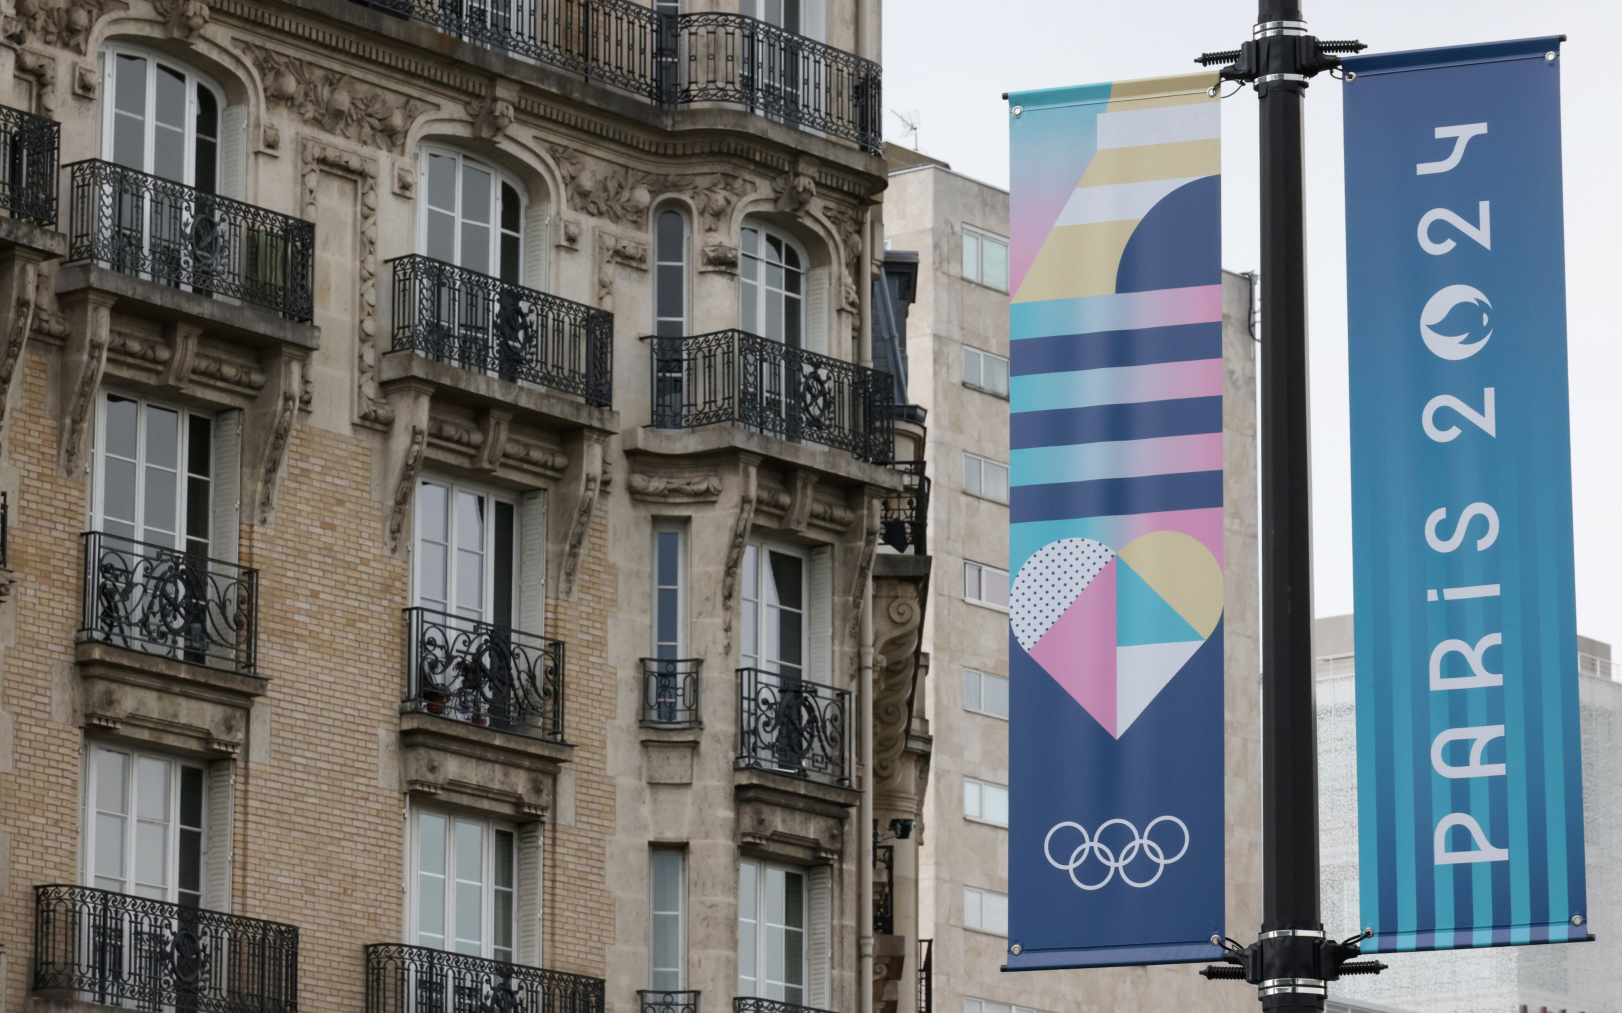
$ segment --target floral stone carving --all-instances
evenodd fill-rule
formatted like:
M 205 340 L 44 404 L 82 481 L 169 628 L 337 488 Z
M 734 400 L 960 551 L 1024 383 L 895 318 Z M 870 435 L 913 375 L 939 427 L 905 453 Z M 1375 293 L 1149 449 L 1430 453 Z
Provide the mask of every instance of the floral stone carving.
M 380 148 L 399 154 L 404 152 L 404 143 L 411 123 L 433 107 L 406 94 L 362 81 L 346 73 L 307 62 L 240 39 L 238 45 L 254 64 L 263 79 L 267 105 L 272 110 L 284 108 L 322 130 L 367 146 Z

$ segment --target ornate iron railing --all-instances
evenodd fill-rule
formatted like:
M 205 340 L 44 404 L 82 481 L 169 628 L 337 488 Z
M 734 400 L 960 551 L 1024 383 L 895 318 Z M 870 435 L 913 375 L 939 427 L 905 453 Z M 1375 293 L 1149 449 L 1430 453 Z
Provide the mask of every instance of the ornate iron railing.
M 905 483 L 901 491 L 888 494 L 883 501 L 881 511 L 881 540 L 899 553 L 927 554 L 927 520 L 931 480 L 925 474 L 926 464 L 924 460 L 893 463 L 892 467 L 905 475 Z
M 660 13 L 630 0 L 357 0 L 365 5 L 436 25 L 442 31 L 496 51 L 560 67 L 645 97 L 665 107 L 710 102 L 742 106 L 780 120 L 848 140 L 876 154 L 882 150 L 881 68 L 878 64 L 807 37 L 740 14 L 699 12 L 683 14 Z
M 32 986 L 35 992 L 69 993 L 68 997 L 99 1004 L 151 1011 L 196 1011 L 200 1013 L 297 1013 L 299 930 L 293 926 L 78 886 L 44 885 L 35 887 L 36 900 Z
M 394 944 L 374 944 L 366 947 L 366 1013 L 603 1013 L 605 1001 L 604 980 L 417 946 Z
M 873 907 L 873 932 L 878 935 L 894 935 L 894 845 L 882 845 L 874 848 Z
M 733 1001 L 733 1013 L 831 1013 L 829 1011 L 814 1007 L 755 997 L 735 997 Z
M 606 311 L 523 287 L 419 254 L 392 259 L 394 279 L 393 351 L 411 350 L 422 356 L 513 381 L 523 381 L 580 396 L 593 405 L 608 407 L 612 399 L 613 316 Z
M 256 673 L 258 571 L 194 553 L 99 532 L 84 533 L 85 581 L 80 638 L 250 674 Z
M 740 750 L 738 764 L 805 777 L 815 776 L 842 784 L 849 784 L 848 743 L 850 692 L 807 681 L 791 674 L 787 675 L 755 668 L 738 669 L 739 691 Z
M 0 106 L 0 206 L 15 218 L 52 228 L 56 226 L 58 210 L 58 166 L 61 124 L 48 118 L 6 106 Z
M 9 507 L 8 496 L 6 492 L 0 491 L 0 569 L 9 570 Z
M 409 685 L 401 710 L 433 714 L 473 724 L 530 734 L 555 741 L 563 741 L 565 644 L 561 641 L 417 606 L 407 609 Z
M 917 1013 L 933 1013 L 933 969 L 932 965 L 933 947 L 933 939 L 920 939 L 918 943 L 919 947 Z
M 652 338 L 653 426 L 668 429 L 689 428 L 722 422 L 735 422 L 774 436 L 842 449 L 863 460 L 885 464 L 894 456 L 893 379 L 890 374 L 784 344 L 737 329 L 687 337 Z
M 642 720 L 644 724 L 675 728 L 690 728 L 700 725 L 699 694 L 702 659 L 666 659 L 642 658 Z
M 69 261 L 86 261 L 196 292 L 234 299 L 279 313 L 292 320 L 310 321 L 313 309 L 314 224 L 105 161 L 89 160 L 72 164 Z
M 699 990 L 639 990 L 640 1013 L 698 1013 L 701 993 Z

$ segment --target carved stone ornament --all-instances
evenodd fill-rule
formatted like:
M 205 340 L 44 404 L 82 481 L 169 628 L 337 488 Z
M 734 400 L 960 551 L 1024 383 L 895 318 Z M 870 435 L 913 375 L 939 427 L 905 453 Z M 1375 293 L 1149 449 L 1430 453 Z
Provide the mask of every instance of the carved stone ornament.
M 881 525 L 880 520 L 881 500 L 870 497 L 865 504 L 866 529 L 863 542 L 859 550 L 858 565 L 850 600 L 860 603 L 873 567 Z M 848 635 L 853 641 L 860 633 L 861 609 L 853 609 Z
M 20 28 L 16 36 L 19 42 L 34 42 L 66 49 L 84 56 L 91 30 L 98 20 L 109 12 L 127 10 L 129 4 L 115 0 L 16 0 L 15 11 Z
M 605 310 L 613 311 L 613 300 L 614 266 L 617 264 L 644 271 L 648 269 L 649 248 L 646 242 L 630 239 L 599 229 L 596 234 L 597 256 L 598 305 Z
M 509 437 L 504 448 L 504 460 L 526 467 L 548 472 L 561 474 L 567 469 L 569 462 L 568 455 L 558 450 L 545 446 Z
M 349 74 L 326 68 L 238 38 L 237 44 L 255 66 L 263 82 L 267 106 L 272 110 L 284 108 L 315 127 L 363 145 L 402 154 L 410 125 L 433 106 L 403 93 L 361 80 Z
M 499 139 L 513 123 L 515 113 L 513 105 L 510 101 L 491 95 L 483 95 L 466 103 L 467 113 L 475 119 L 474 128 L 477 136 L 487 139 Z
M 745 463 L 742 469 L 739 508 L 727 553 L 721 591 L 721 607 L 725 644 L 722 656 L 730 655 L 733 641 L 734 610 L 740 568 L 753 520 L 758 498 L 758 469 L 754 463 Z
M 722 490 L 722 482 L 719 475 L 712 473 L 688 476 L 662 476 L 631 472 L 627 479 L 627 486 L 633 498 L 644 501 L 666 503 L 687 503 L 712 502 L 718 499 Z
M 865 218 L 860 210 L 824 203 L 822 215 L 838 234 L 842 248 L 846 288 L 845 295 L 847 302 L 852 302 L 854 293 L 859 290 L 861 247 L 861 236 Z
M 176 37 L 187 41 L 209 24 L 211 16 L 210 6 L 203 0 L 153 0 L 154 10 L 168 21 Z
M 726 243 L 713 243 L 702 246 L 698 270 L 702 273 L 737 273 L 739 264 L 739 251 L 737 247 Z
M 798 216 L 804 212 L 816 196 L 817 190 L 814 179 L 807 174 L 790 172 L 774 181 L 773 188 L 776 195 L 775 209 L 780 212 L 791 214 Z
M 18 51 L 14 64 L 15 74 L 34 81 L 35 107 L 33 111 L 48 117 L 53 117 L 56 110 L 57 61 L 47 54 L 27 49 Z
M 0 353 L 0 426 L 3 426 L 10 388 L 14 373 L 32 327 L 39 274 L 35 263 L 16 263 L 13 287 L 15 297 L 12 325 L 5 335 L 5 347 Z
M 751 180 L 732 173 L 657 174 L 622 166 L 593 167 L 581 153 L 561 145 L 551 144 L 548 148 L 558 167 L 571 208 L 575 211 L 640 229 L 646 227 L 646 217 L 655 195 L 682 194 L 689 199 L 705 231 L 712 233 L 724 231 L 729 227 L 733 210 L 741 199 L 755 193 L 758 187 Z
M 880 783 L 893 780 L 898 773 L 897 766 L 906 746 L 911 714 L 908 706 L 912 697 L 923 611 L 919 586 L 910 581 L 884 580 L 875 582 L 875 611 L 874 770 Z
M 559 581 L 560 597 L 572 601 L 576 594 L 581 560 L 598 496 L 603 488 L 605 435 L 585 430 L 582 434 L 579 461 L 573 463 L 560 491 L 565 499 L 573 498 L 572 509 L 567 512 L 567 532 L 564 539 Z
M 421 467 L 427 436 L 426 430 L 421 426 L 413 426 L 408 446 L 400 472 L 391 504 L 387 532 L 389 552 L 399 552 L 413 494 Z
M 96 66 L 80 63 L 74 65 L 73 82 L 73 91 L 75 95 L 82 98 L 94 100 L 98 97 L 101 83 L 101 74 Z
M 377 160 L 325 144 L 310 138 L 302 138 L 300 151 L 304 192 L 302 217 L 316 222 L 319 175 L 324 170 L 357 179 L 359 219 L 359 289 L 357 413 L 361 421 L 383 426 L 391 424 L 395 415 L 380 394 L 377 377 L 379 351 L 377 340 L 377 223 L 379 166 Z
M 581 237 L 583 233 L 583 225 L 579 219 L 563 218 L 559 229 L 557 245 L 562 248 L 573 250 L 578 250 Z
M 416 197 L 417 183 L 417 175 L 415 167 L 411 160 L 402 158 L 395 162 L 393 178 L 392 192 L 396 195 L 409 199 Z
M 279 154 L 281 143 L 281 137 L 279 128 L 275 124 L 267 123 L 262 127 L 261 149 L 265 152 L 272 154 Z

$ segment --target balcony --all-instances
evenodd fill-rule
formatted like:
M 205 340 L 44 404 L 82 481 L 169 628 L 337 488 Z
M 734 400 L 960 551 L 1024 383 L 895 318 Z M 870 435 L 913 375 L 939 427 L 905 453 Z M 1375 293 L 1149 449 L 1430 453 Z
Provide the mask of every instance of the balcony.
M 60 135 L 60 124 L 53 120 L 9 107 L 0 106 L 0 205 L 11 218 L 54 229 L 57 223 L 58 205 L 58 166 Z
M 99 532 L 85 532 L 85 577 L 82 622 L 77 638 L 82 642 L 95 642 L 250 676 L 257 674 L 257 570 L 184 551 Z
M 653 426 L 657 429 L 687 429 L 727 422 L 793 442 L 812 443 L 848 452 L 860 461 L 888 463 L 894 454 L 893 379 L 889 374 L 797 348 L 737 329 L 689 337 L 652 339 Z
M 891 492 L 883 499 L 881 510 L 881 542 L 896 552 L 927 556 L 927 541 L 926 537 L 930 482 L 925 473 L 926 464 L 924 460 L 895 462 L 893 468 L 903 475 L 905 484 L 900 492 Z
M 299 934 L 297 927 L 83 887 L 47 884 L 35 888 L 35 942 L 32 983 L 35 994 L 145 1010 L 196 1011 L 200 1013 L 297 1013 Z
M 565 647 L 564 642 L 417 606 L 405 610 L 408 622 L 409 689 L 401 712 L 424 713 L 470 724 L 562 742 L 564 734 L 564 677 Z
M 392 259 L 394 282 L 392 351 L 403 351 L 504 380 L 531 384 L 582 398 L 588 405 L 607 408 L 612 402 L 613 315 L 606 311 L 523 287 L 419 254 Z
M 697 990 L 638 990 L 640 1013 L 698 1013 L 701 992 Z
M 735 997 L 733 1001 L 733 1013 L 831 1013 L 822 1009 L 791 1003 L 755 997 Z
M 701 659 L 665 659 L 643 658 L 641 662 L 642 672 L 642 722 L 645 726 L 673 729 L 695 728 L 701 724 L 699 703 Z
M 850 693 L 788 675 L 755 668 L 739 668 L 738 672 L 739 688 L 739 756 L 736 765 L 846 785 L 850 783 L 847 732 L 849 728 Z
M 604 1013 L 605 985 L 600 979 L 415 946 L 396 944 L 374 944 L 366 947 L 366 1013 Z
M 495 51 L 561 68 L 640 96 L 668 109 L 707 102 L 740 106 L 781 121 L 850 141 L 875 155 L 882 152 L 881 70 L 878 64 L 751 17 L 728 13 L 660 13 L 629 0 L 512 0 L 496 4 L 486 0 L 356 0 L 369 7 L 435 25 L 440 31 Z
M 235 301 L 271 311 L 291 321 L 311 321 L 313 308 L 314 224 L 101 160 L 86 160 L 69 165 L 72 180 L 68 262 L 83 262 L 205 296 Z

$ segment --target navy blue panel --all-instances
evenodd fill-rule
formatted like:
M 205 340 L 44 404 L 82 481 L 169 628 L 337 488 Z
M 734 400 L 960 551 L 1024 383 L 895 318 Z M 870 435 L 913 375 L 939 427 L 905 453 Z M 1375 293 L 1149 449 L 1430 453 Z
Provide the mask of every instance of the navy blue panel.
M 1011 496 L 1010 521 L 1014 523 L 1060 519 L 1112 516 L 1223 506 L 1222 471 L 1207 471 L 1014 487 Z
M 1221 357 L 1221 323 L 1204 323 L 1024 339 L 1012 342 L 1011 372 L 1014 376 L 1217 358 Z
M 1214 175 L 1191 181 L 1160 200 L 1138 224 L 1124 250 L 1117 270 L 1116 293 L 1140 292 L 1220 284 L 1221 208 L 1220 177 Z
M 1012 449 L 1052 446 L 1060 446 L 1218 432 L 1222 431 L 1222 397 L 1207 397 L 1011 413 L 1010 445 Z

